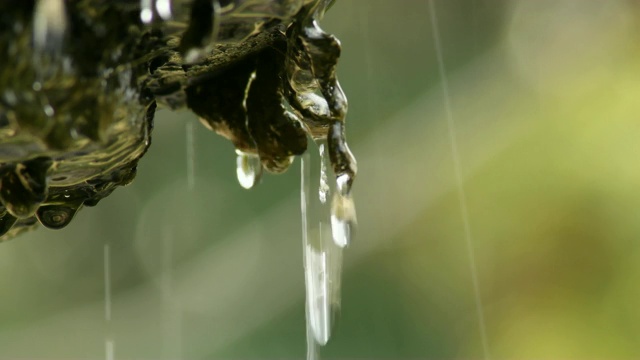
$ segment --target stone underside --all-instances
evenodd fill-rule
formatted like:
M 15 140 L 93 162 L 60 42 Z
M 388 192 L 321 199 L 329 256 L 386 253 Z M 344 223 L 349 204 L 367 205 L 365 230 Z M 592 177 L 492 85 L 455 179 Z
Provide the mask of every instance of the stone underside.
M 174 109 L 189 107 L 206 127 L 230 140 L 241 153 L 258 156 L 263 168 L 273 173 L 285 172 L 294 156 L 305 153 L 308 135 L 315 140 L 327 140 L 330 157 L 336 176 L 347 175 L 350 185 L 356 171 L 355 162 L 344 139 L 344 120 L 347 108 L 346 99 L 336 79 L 335 68 L 340 52 L 339 41 L 318 27 L 317 23 L 332 0 L 262 0 L 248 1 L 174 0 L 167 9 L 151 1 L 148 8 L 140 8 L 140 1 L 64 0 L 42 0 L 0 3 L 0 177 L 0 241 L 39 224 L 56 229 L 66 226 L 82 206 L 94 206 L 117 187 L 130 183 L 135 178 L 137 163 L 150 146 L 154 114 L 157 106 Z

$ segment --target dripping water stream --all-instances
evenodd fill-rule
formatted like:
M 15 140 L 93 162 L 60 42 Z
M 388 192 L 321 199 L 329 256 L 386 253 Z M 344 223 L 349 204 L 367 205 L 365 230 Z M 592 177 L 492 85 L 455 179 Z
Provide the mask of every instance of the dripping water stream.
M 334 321 L 340 308 L 341 278 L 344 248 L 351 240 L 351 228 L 355 223 L 355 213 L 351 197 L 347 195 L 346 186 L 339 181 L 335 184 L 329 180 L 327 163 L 329 159 L 325 141 L 319 139 L 317 153 L 312 150 L 303 155 L 301 159 L 301 211 L 303 254 L 306 296 L 305 307 L 307 347 L 307 360 L 319 359 L 320 347 L 326 345 L 330 338 Z M 328 204 L 327 200 L 333 192 L 332 204 Z M 346 207 L 352 211 L 341 210 Z
M 328 207 L 326 203 L 326 197 L 329 191 L 327 182 L 322 180 L 326 177 L 326 166 L 317 166 L 322 163 L 322 157 L 318 154 L 307 154 L 302 158 L 301 167 L 301 207 L 303 230 L 302 236 L 303 244 L 303 262 L 304 266 L 306 295 L 305 310 L 306 314 L 307 354 L 307 359 L 317 359 L 319 355 L 319 347 L 325 345 L 331 336 L 332 324 L 340 304 L 340 279 L 342 267 L 342 248 L 335 245 L 331 238 L 331 233 Z M 320 169 L 320 176 L 311 176 L 315 169 Z
M 162 350 L 165 358 L 174 359 L 181 359 L 182 355 L 182 342 L 183 338 L 182 331 L 182 314 L 180 298 L 176 294 L 174 287 L 174 242 L 175 234 L 171 226 L 167 225 L 163 230 L 161 237 L 161 252 L 162 256 L 161 269 L 161 280 L 162 318 L 163 327 L 162 332 L 163 341 Z

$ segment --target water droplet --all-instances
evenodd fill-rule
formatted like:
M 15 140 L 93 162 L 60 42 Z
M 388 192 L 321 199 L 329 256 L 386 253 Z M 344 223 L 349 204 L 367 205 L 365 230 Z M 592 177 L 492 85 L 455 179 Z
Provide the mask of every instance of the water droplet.
M 61 229 L 67 226 L 71 221 L 79 208 L 79 206 L 53 205 L 44 205 L 37 210 L 36 214 L 40 222 L 46 227 L 52 229 Z
M 357 222 L 355 207 L 353 199 L 350 195 L 344 195 L 337 191 L 333 196 L 331 212 L 331 227 L 334 243 L 341 247 L 345 247 L 350 244 Z
M 33 43 L 35 48 L 39 50 L 44 50 L 56 52 L 60 50 L 64 39 L 65 31 L 67 27 L 67 19 L 65 5 L 65 1 L 61 0 L 39 0 L 35 8 L 33 26 Z
M 191 64 L 196 62 L 203 57 L 205 53 L 203 50 L 195 48 L 191 48 L 191 49 L 186 50 L 185 55 L 184 53 L 183 59 L 186 64 Z
M 145 24 L 149 24 L 152 22 L 153 18 L 153 11 L 152 6 L 153 0 L 141 0 L 140 3 L 140 17 L 141 21 Z
M 115 345 L 114 341 L 109 339 L 105 339 L 105 356 L 106 360 L 113 360 L 115 359 L 114 355 L 115 351 Z
M 164 20 L 170 20 L 172 17 L 171 0 L 157 0 L 155 5 L 158 13 L 160 17 Z
M 236 149 L 237 157 L 237 170 L 236 170 L 238 181 L 243 188 L 250 189 L 258 182 L 262 174 L 262 166 L 259 155 L 246 153 Z
M 52 106 L 48 104 L 43 107 L 43 109 L 45 114 L 49 117 L 53 117 L 55 114 L 55 112 Z

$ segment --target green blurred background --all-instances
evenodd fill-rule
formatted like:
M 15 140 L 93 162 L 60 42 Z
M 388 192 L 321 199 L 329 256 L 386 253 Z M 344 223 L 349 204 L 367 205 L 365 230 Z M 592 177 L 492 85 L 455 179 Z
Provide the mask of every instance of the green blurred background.
M 466 201 L 489 355 L 495 359 L 640 358 L 640 140 L 640 2 L 630 0 L 434 0 Z M 303 358 L 305 354 L 304 295 L 299 198 L 299 162 L 282 176 L 266 176 L 258 187 L 248 191 L 237 185 L 232 144 L 204 129 L 191 113 L 158 113 L 152 147 L 141 163 L 137 179 L 94 207 L 82 210 L 68 228 L 58 231 L 41 229 L 0 245 L 0 359 L 105 359 L 105 336 L 115 341 L 115 359 L 232 359 Z M 322 27 L 340 37 L 344 47 L 338 73 L 350 101 L 347 129 L 351 148 L 358 158 L 359 174 L 355 188 L 359 225 L 356 241 L 345 254 L 342 311 L 330 344 L 321 351 L 324 358 L 485 359 L 467 244 L 428 1 L 400 0 L 341 0 L 326 14 Z M 111 250 L 112 322 L 105 323 L 104 245 Z M 192 160 L 196 180 L 190 188 L 187 175 Z M 186 141 L 192 135 L 193 152 Z

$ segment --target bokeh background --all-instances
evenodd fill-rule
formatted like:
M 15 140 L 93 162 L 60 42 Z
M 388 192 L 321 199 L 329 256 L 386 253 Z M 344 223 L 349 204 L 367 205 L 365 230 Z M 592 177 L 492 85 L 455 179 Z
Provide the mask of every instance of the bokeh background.
M 430 1 L 339 0 L 326 16 L 322 27 L 340 37 L 344 47 L 338 73 L 350 101 L 347 130 L 351 148 L 358 158 L 359 174 L 355 188 L 359 226 L 356 240 L 345 254 L 342 310 L 332 340 L 322 351 L 323 358 L 402 359 L 628 359 L 640 357 L 640 22 L 640 3 L 634 0 L 441 0 Z M 237 185 L 232 144 L 203 128 L 189 112 L 159 112 L 151 149 L 141 162 L 137 179 L 94 207 L 82 210 L 68 228 L 60 231 L 41 229 L 0 245 L 0 359 L 105 359 L 105 337 L 114 342 L 115 359 L 248 359 L 303 358 L 305 354 L 304 300 L 298 162 L 283 176 L 265 176 L 261 184 L 248 192 Z M 110 248 L 111 322 L 105 322 L 104 247 Z M 431 15 L 437 20 L 449 97 L 445 100 Z M 453 152 L 458 154 L 466 208 L 461 206 Z M 455 127 L 454 148 L 448 121 L 447 101 Z M 479 321 L 477 300 L 481 300 L 484 328 Z M 465 231 L 464 213 L 468 214 L 469 239 Z M 474 289 L 474 271 L 480 295 Z

